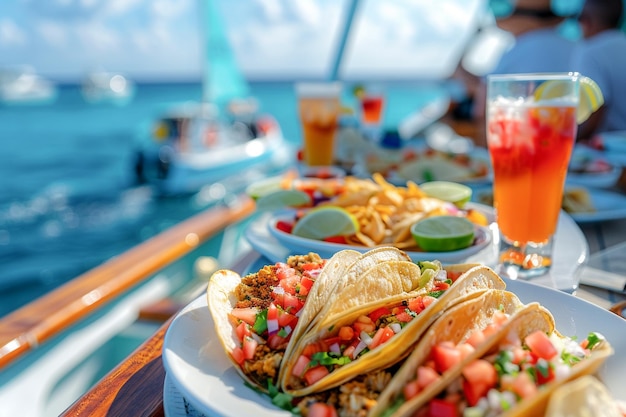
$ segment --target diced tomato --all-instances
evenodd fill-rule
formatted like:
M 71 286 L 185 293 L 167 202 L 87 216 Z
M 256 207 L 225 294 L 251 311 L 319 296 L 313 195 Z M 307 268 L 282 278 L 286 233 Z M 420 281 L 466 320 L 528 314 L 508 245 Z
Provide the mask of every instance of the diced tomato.
M 258 311 L 255 307 L 251 307 L 249 308 L 234 308 L 230 314 L 238 319 L 243 321 L 251 325 L 254 325 Z
M 430 401 L 429 406 L 429 417 L 459 417 L 459 412 L 455 404 L 451 402 L 435 398 Z
M 418 395 L 421 390 L 421 388 L 420 388 L 417 380 L 413 380 L 406 383 L 403 388 L 403 394 L 406 401 L 407 401 Z
M 304 375 L 303 378 L 308 386 L 312 385 L 330 373 L 326 367 L 321 365 L 319 365 L 314 367 L 307 370 Z
M 312 263 L 308 263 L 301 265 L 301 269 L 305 271 L 310 271 L 320 269 L 323 267 L 323 263 L 316 263 L 310 262 Z
M 437 300 L 437 298 L 427 295 L 425 295 L 422 299 L 423 304 L 425 309 L 429 307 L 431 304 Z
M 278 319 L 277 317 L 279 328 L 283 328 L 287 326 L 291 326 L 293 329 L 297 323 L 298 317 L 282 309 L 278 311 Z
M 285 293 L 292 295 L 296 295 L 296 290 L 300 283 L 300 277 L 296 275 L 291 275 L 281 279 L 279 285 L 284 289 Z
M 544 359 L 549 360 L 556 356 L 558 353 L 557 349 L 554 346 L 547 335 L 542 331 L 538 330 L 528 335 L 524 340 L 525 343 L 533 354 L 540 358 Z
M 412 320 L 413 316 L 407 312 L 405 311 L 400 311 L 402 312 L 398 312 L 395 316 L 398 321 L 402 323 L 406 323 Z
M 303 306 L 304 302 L 296 296 L 289 294 L 285 293 L 282 298 L 283 298 L 281 307 L 285 310 L 293 314 L 299 311 Z
M 460 343 L 457 347 L 461 354 L 461 360 L 465 359 L 466 358 L 475 351 L 475 349 L 471 344 L 467 343 Z
M 353 339 L 354 335 L 354 331 L 352 327 L 346 326 L 342 326 L 339 331 L 338 334 L 339 338 L 343 341 L 348 341 Z
M 353 324 L 353 328 L 358 335 L 363 331 L 370 333 L 376 330 L 375 325 L 373 321 L 367 316 L 361 314 Z
M 293 223 L 291 222 L 284 221 L 280 220 L 282 221 L 277 221 L 276 226 L 277 229 L 286 233 L 292 234 L 291 233 L 293 229 Z
M 344 244 L 348 243 L 345 236 L 330 236 L 332 237 L 327 237 L 323 239 L 323 241 L 331 243 Z
M 353 324 L 353 328 L 356 333 L 359 334 L 363 331 L 367 333 L 371 333 L 372 332 L 376 329 L 374 323 L 368 323 L 358 322 L 358 321 Z
M 231 351 L 231 355 L 237 364 L 242 365 L 245 359 L 244 357 L 244 353 L 242 349 L 238 347 L 236 347 Z
M 416 380 L 421 390 L 433 383 L 439 380 L 441 377 L 432 367 L 424 366 L 419 366 L 417 370 L 417 378 Z
M 286 347 L 287 343 L 288 343 L 289 337 L 283 337 L 281 336 L 277 333 L 276 333 L 269 336 L 267 342 L 268 346 L 273 349 L 278 349 Z
M 455 272 L 446 270 L 446 278 L 449 279 L 454 282 L 455 281 L 462 275 L 462 272 Z
M 236 328 L 236 333 L 239 341 L 242 342 L 246 336 L 250 336 L 251 333 L 249 325 L 245 322 L 241 322 Z
M 386 326 L 387 327 L 382 327 L 378 329 L 372 339 L 372 343 L 369 345 L 369 349 L 373 349 L 391 339 L 395 334 L 390 327 Z
M 473 384 L 467 381 L 468 380 L 463 380 L 462 385 L 463 393 L 466 400 L 469 406 L 475 406 L 481 398 L 485 396 L 489 390 L 489 387 L 486 385 L 481 383 L 477 384 Z
M 308 409 L 308 417 L 337 417 L 337 413 L 334 407 L 330 405 L 321 402 L 317 402 L 310 405 Z
M 312 287 L 315 281 L 309 276 L 305 274 L 305 275 L 302 276 L 300 283 L 300 289 L 299 293 L 300 295 L 304 295 L 308 294 L 308 293 Z M 306 291 L 305 293 L 302 291 L 303 287 Z
M 302 378 L 306 370 L 308 365 L 310 362 L 310 358 L 304 355 L 300 355 L 296 361 L 292 369 L 292 375 L 293 375 L 299 378 Z
M 474 347 L 475 348 L 485 341 L 485 337 L 484 333 L 480 330 L 476 329 L 476 330 L 472 331 L 470 335 L 467 340 L 467 343 Z
M 423 302 L 423 298 L 421 297 L 417 297 L 408 301 L 408 307 L 410 310 L 414 312 L 419 313 L 424 310 L 425 307 Z
M 290 267 L 285 263 L 280 263 L 280 262 L 275 265 L 277 265 L 276 276 L 281 281 L 287 278 L 296 276 L 297 275 L 295 269 L 294 269 Z
M 307 344 L 303 349 L 302 354 L 306 356 L 311 357 L 316 353 L 321 352 L 328 352 L 329 348 L 329 346 L 322 340 L 318 340 L 318 341 L 311 343 Z
M 489 361 L 482 359 L 476 359 L 465 366 L 462 372 L 464 378 L 472 385 L 483 385 L 487 387 L 487 390 L 496 385 L 498 376 L 495 368 Z
M 250 360 L 254 358 L 255 352 L 258 345 L 258 343 L 254 338 L 250 337 L 245 337 L 243 343 L 243 349 L 244 357 L 246 360 Z
M 379 319 L 384 316 L 387 316 L 391 314 L 391 312 L 388 308 L 384 307 L 380 307 L 368 314 L 368 317 L 374 322 L 375 322 Z
M 433 288 L 433 291 L 444 291 L 450 288 L 450 284 L 448 282 L 444 281 L 436 281 Z
M 439 373 L 443 373 L 447 370 L 456 365 L 460 362 L 461 358 L 461 353 L 453 344 L 444 342 L 436 345 L 432 348 L 431 354 L 433 359 L 435 363 L 435 368 Z
M 507 389 L 512 391 L 516 394 L 522 398 L 527 398 L 536 395 L 538 390 L 537 386 L 528 373 L 524 372 L 521 372 L 512 378 L 507 375 L 503 375 L 501 385 L 503 389 Z

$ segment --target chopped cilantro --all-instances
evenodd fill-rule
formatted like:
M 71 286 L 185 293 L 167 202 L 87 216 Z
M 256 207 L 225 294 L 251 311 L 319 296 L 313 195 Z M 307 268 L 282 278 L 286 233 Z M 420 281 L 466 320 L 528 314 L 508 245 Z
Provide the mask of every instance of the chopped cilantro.
M 438 291 L 433 291 L 428 293 L 428 295 L 435 298 L 439 298 L 444 292 L 445 294 L 445 290 L 440 290 Z
M 587 344 L 587 349 L 591 350 L 594 348 L 604 340 L 603 336 L 597 333 L 593 332 L 592 332 L 587 336 L 588 346 Z
M 266 309 L 262 311 L 258 313 L 257 313 L 254 325 L 253 325 L 252 329 L 256 334 L 260 335 L 267 330 L 267 309 Z
M 317 352 L 312 355 L 312 358 L 309 366 L 312 367 L 319 365 L 327 366 L 328 367 L 332 367 L 335 365 L 343 366 L 351 362 L 350 358 L 346 356 L 341 356 L 337 354 L 330 352 Z

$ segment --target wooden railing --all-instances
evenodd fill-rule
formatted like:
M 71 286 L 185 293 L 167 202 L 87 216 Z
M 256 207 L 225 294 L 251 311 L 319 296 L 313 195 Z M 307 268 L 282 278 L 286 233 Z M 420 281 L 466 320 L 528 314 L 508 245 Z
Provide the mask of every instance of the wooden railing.
M 250 215 L 255 209 L 254 201 L 246 196 L 240 196 L 226 205 L 218 205 L 196 215 L 89 271 L 27 305 L 11 313 L 0 320 L 0 370 L 16 359 L 85 317 L 97 309 L 112 301 L 118 296 L 146 279 L 161 269 L 189 252 L 222 230 Z

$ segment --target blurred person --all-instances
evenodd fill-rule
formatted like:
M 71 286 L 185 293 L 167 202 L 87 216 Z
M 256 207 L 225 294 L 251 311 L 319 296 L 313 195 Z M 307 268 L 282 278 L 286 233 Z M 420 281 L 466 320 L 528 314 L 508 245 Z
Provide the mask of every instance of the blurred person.
M 620 30 L 621 21 L 623 17 L 623 0 L 586 0 L 578 18 L 583 37 L 581 43 L 576 47 L 572 59 L 572 69 L 593 79 L 599 86 L 603 92 L 605 103 L 599 110 L 592 114 L 588 120 L 579 127 L 578 136 L 579 140 L 590 140 L 597 133 L 612 131 L 626 130 L 626 34 Z
M 565 18 L 554 13 L 550 0 L 516 0 L 511 14 L 496 19 L 497 26 L 501 29 L 512 34 L 514 38 L 514 43 L 501 57 L 498 63 L 489 74 L 505 74 L 539 72 L 571 72 L 571 61 L 575 43 L 561 35 L 558 31 L 558 27 Z M 486 146 L 485 127 L 486 77 L 474 77 L 473 81 L 468 79 L 468 73 L 460 69 L 455 74 L 457 79 L 463 77 L 465 81 L 467 91 L 474 94 L 471 116 L 477 130 L 474 140 L 481 146 Z

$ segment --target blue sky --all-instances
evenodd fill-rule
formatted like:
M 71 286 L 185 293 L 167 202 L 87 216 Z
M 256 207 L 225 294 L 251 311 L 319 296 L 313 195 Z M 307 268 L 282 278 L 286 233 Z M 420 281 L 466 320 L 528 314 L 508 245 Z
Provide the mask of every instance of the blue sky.
M 1 0 L 0 5 L 0 66 L 28 64 L 44 75 L 61 80 L 78 79 L 91 69 L 100 68 L 124 72 L 136 79 L 197 79 L 201 71 L 200 0 Z M 358 37 L 349 50 L 347 71 L 359 75 L 374 69 L 391 71 L 399 76 L 432 76 L 453 67 L 460 57 L 464 40 L 475 28 L 476 21 L 484 8 L 485 0 L 395 0 L 375 1 L 367 0 L 357 29 Z M 328 70 L 330 55 L 346 0 L 216 0 L 222 12 L 225 25 L 239 65 L 249 78 L 261 78 L 305 74 L 316 77 Z

